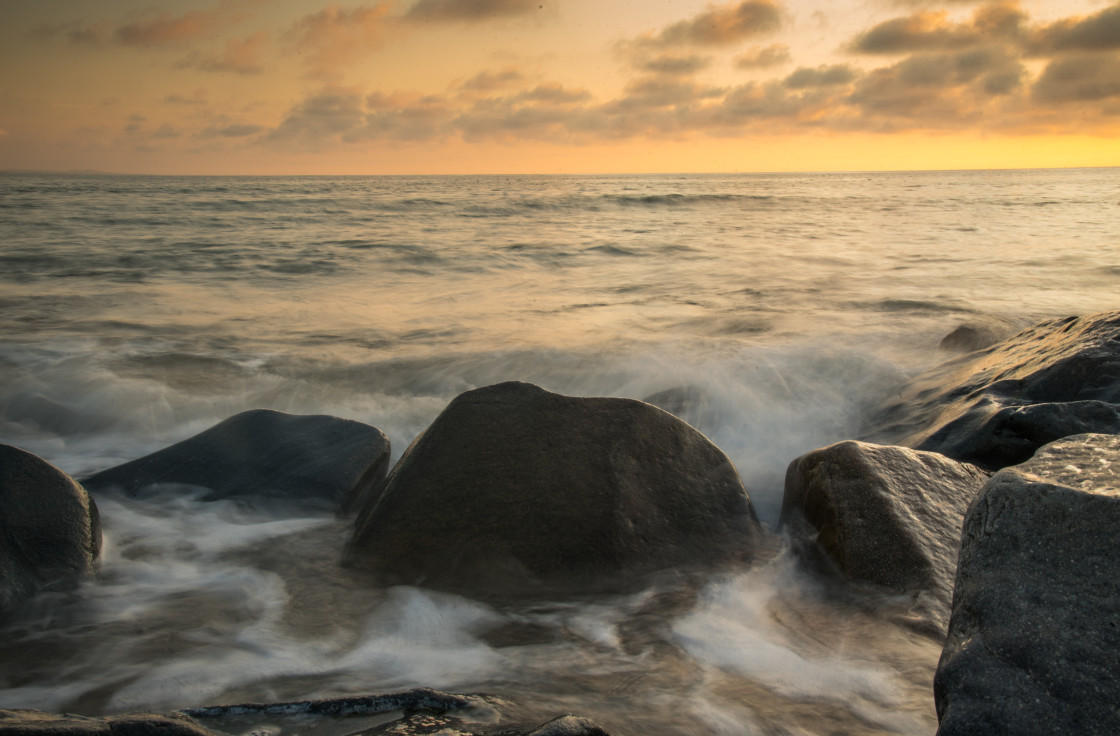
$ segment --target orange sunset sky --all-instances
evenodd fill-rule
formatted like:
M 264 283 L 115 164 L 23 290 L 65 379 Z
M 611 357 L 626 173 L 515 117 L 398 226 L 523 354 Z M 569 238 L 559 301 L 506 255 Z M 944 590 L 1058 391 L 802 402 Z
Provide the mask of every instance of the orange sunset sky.
M 720 4 L 683 0 L 390 0 L 332 3 L 303 0 L 98 0 L 4 0 L 0 8 L 0 169 L 99 170 L 127 173 L 261 174 L 517 173 L 937 169 L 1120 165 L 1120 3 L 1094 0 L 995 0 L 750 0 Z

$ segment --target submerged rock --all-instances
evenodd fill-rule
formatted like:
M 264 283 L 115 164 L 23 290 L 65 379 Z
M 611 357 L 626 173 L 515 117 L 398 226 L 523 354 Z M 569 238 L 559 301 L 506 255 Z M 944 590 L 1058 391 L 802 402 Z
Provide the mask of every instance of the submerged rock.
M 1018 331 L 1011 322 L 993 317 L 984 317 L 970 320 L 959 325 L 944 337 L 938 345 L 943 350 L 957 352 L 970 352 L 986 348 L 1010 337 Z
M 8 445 L 0 445 L 0 612 L 44 589 L 68 588 L 92 572 L 102 541 L 99 515 L 95 504 L 83 487 L 67 474 L 36 455 Z
M 961 527 L 968 506 L 989 476 L 984 471 L 937 454 L 852 441 L 846 441 L 805 454 L 792 462 L 788 468 L 780 523 L 806 542 L 813 540 L 835 566 L 850 579 L 877 584 L 895 592 L 912 594 L 918 599 L 913 612 L 943 633 L 948 621 Z
M 933 451 L 993 470 L 1027 460 L 1038 447 L 1071 434 L 1120 432 L 1120 312 L 1045 321 L 987 349 L 949 361 L 914 380 L 909 388 L 883 408 L 875 424 L 879 428 L 872 439 Z
M 641 576 L 669 569 L 713 568 L 749 560 L 761 534 L 750 500 L 731 461 L 697 430 L 654 406 L 630 399 L 566 397 L 526 383 L 511 382 L 470 391 L 457 397 L 411 445 L 392 472 L 379 497 L 360 510 L 343 562 L 349 566 L 370 570 L 381 583 L 422 585 L 471 594 L 524 595 L 558 592 L 601 592 L 633 587 Z
M 941 736 L 987 735 L 992 733 L 1105 735 L 1120 733 L 1120 581 L 1120 445 L 1119 436 L 1081 435 L 1044 446 L 1028 463 L 1002 470 L 991 478 L 971 507 L 964 523 L 949 633 L 935 679 L 935 696 Z
M 304 507 L 325 507 L 347 512 L 354 511 L 385 476 L 390 452 L 390 441 L 380 430 L 359 422 L 322 415 L 294 415 L 263 409 L 242 412 L 191 438 L 138 459 L 94 474 L 83 481 L 90 490 L 117 489 L 132 497 L 157 484 L 179 484 L 207 488 L 203 501 L 231 498 L 263 497 Z

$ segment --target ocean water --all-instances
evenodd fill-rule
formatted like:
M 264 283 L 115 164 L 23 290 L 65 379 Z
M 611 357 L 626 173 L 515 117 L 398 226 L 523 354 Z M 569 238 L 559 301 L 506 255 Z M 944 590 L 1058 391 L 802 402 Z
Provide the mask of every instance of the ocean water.
M 248 407 L 336 415 L 376 425 L 391 437 L 395 458 L 455 395 L 472 388 L 514 378 L 572 395 L 675 397 L 670 408 L 707 435 L 735 461 L 764 524 L 775 528 L 786 464 L 802 452 L 867 432 L 869 411 L 913 374 L 943 359 L 939 339 L 960 323 L 994 317 L 1022 327 L 1045 318 L 1118 308 L 1120 253 L 1114 244 L 1120 206 L 1120 169 L 843 174 L 479 177 L 154 177 L 0 174 L 0 441 L 28 449 L 78 477 L 165 447 Z M 839 588 L 807 571 L 790 552 L 689 593 L 657 588 L 622 597 L 509 608 L 416 588 L 368 589 L 336 565 L 347 528 L 334 518 L 292 519 L 183 497 L 132 503 L 98 497 L 107 542 L 98 578 L 72 593 L 43 595 L 0 623 L 0 706 L 97 713 L 373 693 L 415 686 L 492 694 L 517 716 L 542 721 L 563 712 L 585 713 L 619 734 L 921 734 L 937 729 L 930 686 L 941 644 L 903 624 L 907 601 Z M 292 725 L 255 724 L 272 735 L 292 732 Z

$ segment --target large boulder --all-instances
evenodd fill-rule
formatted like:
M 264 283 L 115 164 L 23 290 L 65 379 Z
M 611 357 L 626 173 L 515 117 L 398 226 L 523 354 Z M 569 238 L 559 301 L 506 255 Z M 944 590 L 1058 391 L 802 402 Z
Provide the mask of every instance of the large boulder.
M 93 491 L 115 489 L 133 497 L 154 486 L 169 484 L 196 486 L 207 489 L 201 500 L 257 497 L 304 507 L 326 507 L 348 512 L 356 508 L 386 475 L 391 443 L 382 431 L 363 423 L 322 415 L 295 415 L 260 409 L 242 412 L 193 437 L 133 461 L 96 473 L 82 482 Z
M 865 438 L 934 452 L 993 470 L 1027 460 L 1042 445 L 1076 433 L 1120 433 L 1120 312 L 1045 321 L 983 350 L 953 359 L 915 379 L 908 388 L 884 406 L 872 424 L 877 429 Z
M 849 579 L 879 585 L 891 591 L 913 595 L 916 623 L 927 623 L 943 634 L 948 622 L 961 525 L 967 508 L 989 476 L 984 471 L 937 454 L 847 440 L 803 455 L 792 462 L 787 471 L 781 521 L 802 545 L 814 540 L 829 561 Z
M 941 736 L 1011 733 L 1023 736 L 1050 734 L 1120 734 L 1120 531 L 1120 436 L 1085 435 L 1067 438 L 1043 448 L 1028 462 L 993 475 L 969 510 L 963 528 L 951 623 L 935 679 L 935 696 Z
M 70 587 L 91 573 L 101 545 L 101 530 L 97 507 L 84 488 L 67 474 L 34 454 L 8 445 L 0 445 L 0 611 L 30 597 L 40 590 Z
M 566 397 L 526 383 L 511 382 L 470 391 L 457 397 L 405 452 L 376 499 L 360 511 L 343 561 L 349 566 L 370 570 L 384 584 L 417 584 L 459 592 L 503 596 L 610 591 L 635 585 L 644 575 L 668 569 L 709 569 L 748 560 L 759 541 L 760 529 L 749 498 L 730 459 L 697 430 L 652 405 L 630 399 Z

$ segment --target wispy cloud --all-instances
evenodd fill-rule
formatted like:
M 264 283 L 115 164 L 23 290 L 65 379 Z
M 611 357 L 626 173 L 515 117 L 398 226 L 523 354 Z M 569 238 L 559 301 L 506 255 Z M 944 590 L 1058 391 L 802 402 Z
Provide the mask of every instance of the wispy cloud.
M 485 70 L 455 85 L 459 90 L 467 92 L 491 92 L 517 85 L 525 81 L 525 75 L 516 68 L 507 68 L 495 71 Z
M 712 66 L 712 58 L 707 56 L 691 55 L 684 56 L 668 54 L 662 54 L 657 56 L 639 61 L 636 65 L 642 70 L 659 74 L 678 76 L 686 76 L 698 73 Z
M 792 59 L 789 47 L 785 44 L 773 44 L 764 47 L 756 46 L 734 58 L 734 63 L 736 67 L 744 69 L 762 69 L 775 67 L 790 63 Z
M 543 0 L 418 0 L 405 14 L 406 20 L 444 22 L 478 22 L 536 13 L 543 8 Z
M 814 68 L 801 67 L 782 80 L 785 87 L 792 89 L 802 89 L 824 87 L 832 87 L 849 84 L 859 76 L 856 70 L 847 65 L 827 65 Z
M 192 11 L 179 15 L 164 13 L 152 18 L 123 25 L 115 29 L 112 37 L 119 43 L 135 46 L 148 46 L 183 43 L 211 37 L 224 26 L 225 15 L 220 9 L 207 11 Z
M 646 33 L 633 41 L 640 45 L 655 47 L 668 47 L 685 45 L 704 46 L 728 46 L 753 38 L 772 33 L 780 29 L 783 21 L 781 6 L 774 0 L 746 0 L 742 2 L 710 7 L 703 12 L 690 18 L 670 24 L 656 33 Z
M 258 74 L 263 71 L 262 53 L 269 39 L 269 32 L 262 31 L 242 39 L 228 39 L 223 50 L 219 52 L 192 52 L 178 62 L 178 68 L 193 68 L 203 71 L 221 73 L 233 73 L 247 75 Z
M 365 95 L 355 88 L 328 87 L 314 94 L 298 104 L 287 113 L 284 119 L 268 136 L 268 140 L 289 143 L 299 143 L 314 148 L 333 141 L 346 140 L 349 134 L 363 127 L 366 117 Z
M 92 46 L 101 45 L 109 34 L 104 23 L 88 23 L 82 20 L 68 22 L 44 24 L 39 24 L 32 28 L 28 36 L 37 40 L 49 41 L 58 39 L 62 39 L 71 44 Z
M 328 77 L 337 75 L 351 64 L 376 50 L 394 32 L 395 20 L 393 13 L 395 6 L 394 0 L 386 0 L 377 3 L 349 8 L 331 5 L 317 12 L 305 16 L 294 23 L 286 35 L 294 51 L 304 56 L 313 73 Z

